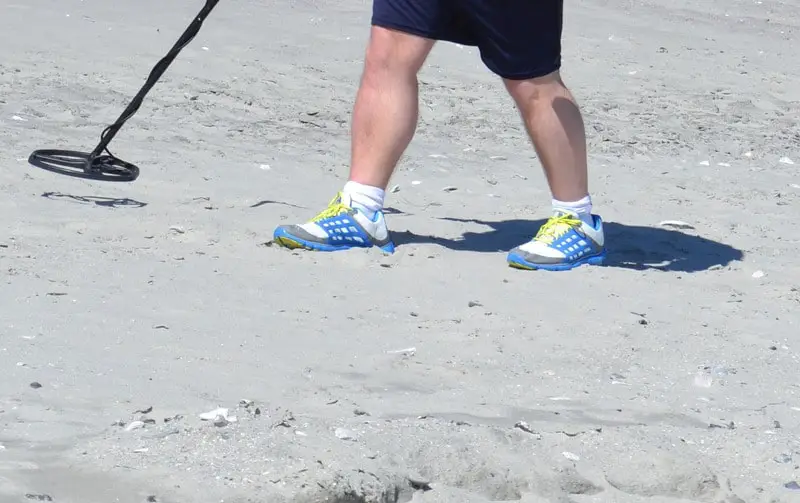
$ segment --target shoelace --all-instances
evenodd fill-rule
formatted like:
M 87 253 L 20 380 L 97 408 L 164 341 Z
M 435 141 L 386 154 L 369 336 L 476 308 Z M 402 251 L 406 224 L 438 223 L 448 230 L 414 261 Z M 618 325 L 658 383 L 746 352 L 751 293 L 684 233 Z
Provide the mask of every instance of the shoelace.
M 331 201 L 328 207 L 312 219 L 310 220 L 313 222 L 317 222 L 329 218 L 334 217 L 347 212 L 350 208 L 346 205 L 342 203 L 342 194 L 338 193 Z
M 540 229 L 534 238 L 534 240 L 550 245 L 556 239 L 561 237 L 572 229 L 581 226 L 581 220 L 570 214 L 560 214 L 550 218 Z

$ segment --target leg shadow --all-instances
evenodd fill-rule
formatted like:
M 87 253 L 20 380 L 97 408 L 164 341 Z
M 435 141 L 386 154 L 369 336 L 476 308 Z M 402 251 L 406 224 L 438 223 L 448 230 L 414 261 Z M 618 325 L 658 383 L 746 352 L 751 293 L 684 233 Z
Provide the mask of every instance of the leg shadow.
M 740 250 L 723 243 L 670 229 L 626 225 L 614 222 L 604 222 L 608 253 L 604 266 L 638 270 L 650 269 L 681 272 L 699 272 L 718 265 L 724 266 L 743 259 L 744 253 Z M 510 220 L 504 221 L 485 221 L 474 219 L 443 218 L 442 220 L 483 225 L 489 228 L 486 232 L 465 232 L 460 238 L 451 239 L 413 234 L 407 231 L 392 233 L 396 245 L 413 244 L 433 244 L 454 250 L 480 252 L 505 252 L 529 240 L 545 221 Z

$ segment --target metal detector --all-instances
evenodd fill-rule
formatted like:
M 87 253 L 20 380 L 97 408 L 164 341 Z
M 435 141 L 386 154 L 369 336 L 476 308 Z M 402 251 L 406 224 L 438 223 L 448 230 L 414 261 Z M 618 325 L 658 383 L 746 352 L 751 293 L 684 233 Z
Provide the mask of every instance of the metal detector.
M 138 110 L 147 94 L 159 80 L 183 48 L 197 35 L 204 21 L 220 0 L 207 0 L 205 5 L 184 32 L 173 47 L 153 68 L 147 80 L 117 120 L 101 132 L 101 141 L 91 153 L 67 150 L 49 149 L 35 150 L 28 159 L 30 165 L 56 173 L 79 178 L 107 181 L 129 182 L 138 178 L 140 171 L 137 166 L 117 158 L 108 149 L 109 144 L 123 126 Z

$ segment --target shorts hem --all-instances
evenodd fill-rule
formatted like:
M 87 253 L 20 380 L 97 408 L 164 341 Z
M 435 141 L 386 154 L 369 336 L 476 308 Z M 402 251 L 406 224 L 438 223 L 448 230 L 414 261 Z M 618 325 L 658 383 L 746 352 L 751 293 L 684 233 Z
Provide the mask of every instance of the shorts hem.
M 536 69 L 523 72 L 507 72 L 501 71 L 488 65 L 487 68 L 502 79 L 511 80 L 518 80 L 518 81 L 538 78 L 546 76 L 555 72 L 561 69 L 561 63 L 540 67 Z
M 433 40 L 439 40 L 436 34 L 404 25 L 400 23 L 392 22 L 373 17 L 371 22 L 372 26 L 401 32 L 407 34 Z

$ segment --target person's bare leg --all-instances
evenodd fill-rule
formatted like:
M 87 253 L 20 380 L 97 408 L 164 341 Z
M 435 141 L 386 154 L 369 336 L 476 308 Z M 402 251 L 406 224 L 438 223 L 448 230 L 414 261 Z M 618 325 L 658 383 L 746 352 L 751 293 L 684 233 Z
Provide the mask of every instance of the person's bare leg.
M 585 129 L 581 113 L 574 98 L 561 79 L 559 71 L 540 78 L 524 80 L 504 80 L 505 84 L 518 108 L 541 162 L 554 199 L 568 202 L 580 200 L 588 195 L 587 156 Z
M 350 181 L 373 187 L 385 189 L 398 162 L 414 136 L 418 119 L 418 87 L 417 74 L 434 45 L 435 41 L 374 26 L 371 31 L 362 77 L 353 112 Z
M 513 267 L 527 269 L 568 270 L 583 264 L 601 264 L 605 258 L 605 241 L 602 225 L 602 220 L 593 215 L 591 198 L 588 189 L 586 136 L 581 113 L 572 95 L 562 81 L 558 71 L 543 77 L 525 80 L 506 80 L 505 84 L 516 103 L 545 172 L 553 198 L 553 215 L 532 240 L 512 250 L 508 256 L 508 263 Z
M 373 26 L 371 30 L 362 77 L 354 108 L 352 123 L 351 169 L 349 179 L 330 206 L 306 223 L 277 226 L 273 234 L 275 242 L 285 247 L 325 251 L 347 250 L 353 247 L 378 247 L 389 253 L 395 249 L 382 211 L 386 187 L 399 160 L 414 136 L 418 118 L 418 87 L 417 74 L 434 45 L 432 40 Z

